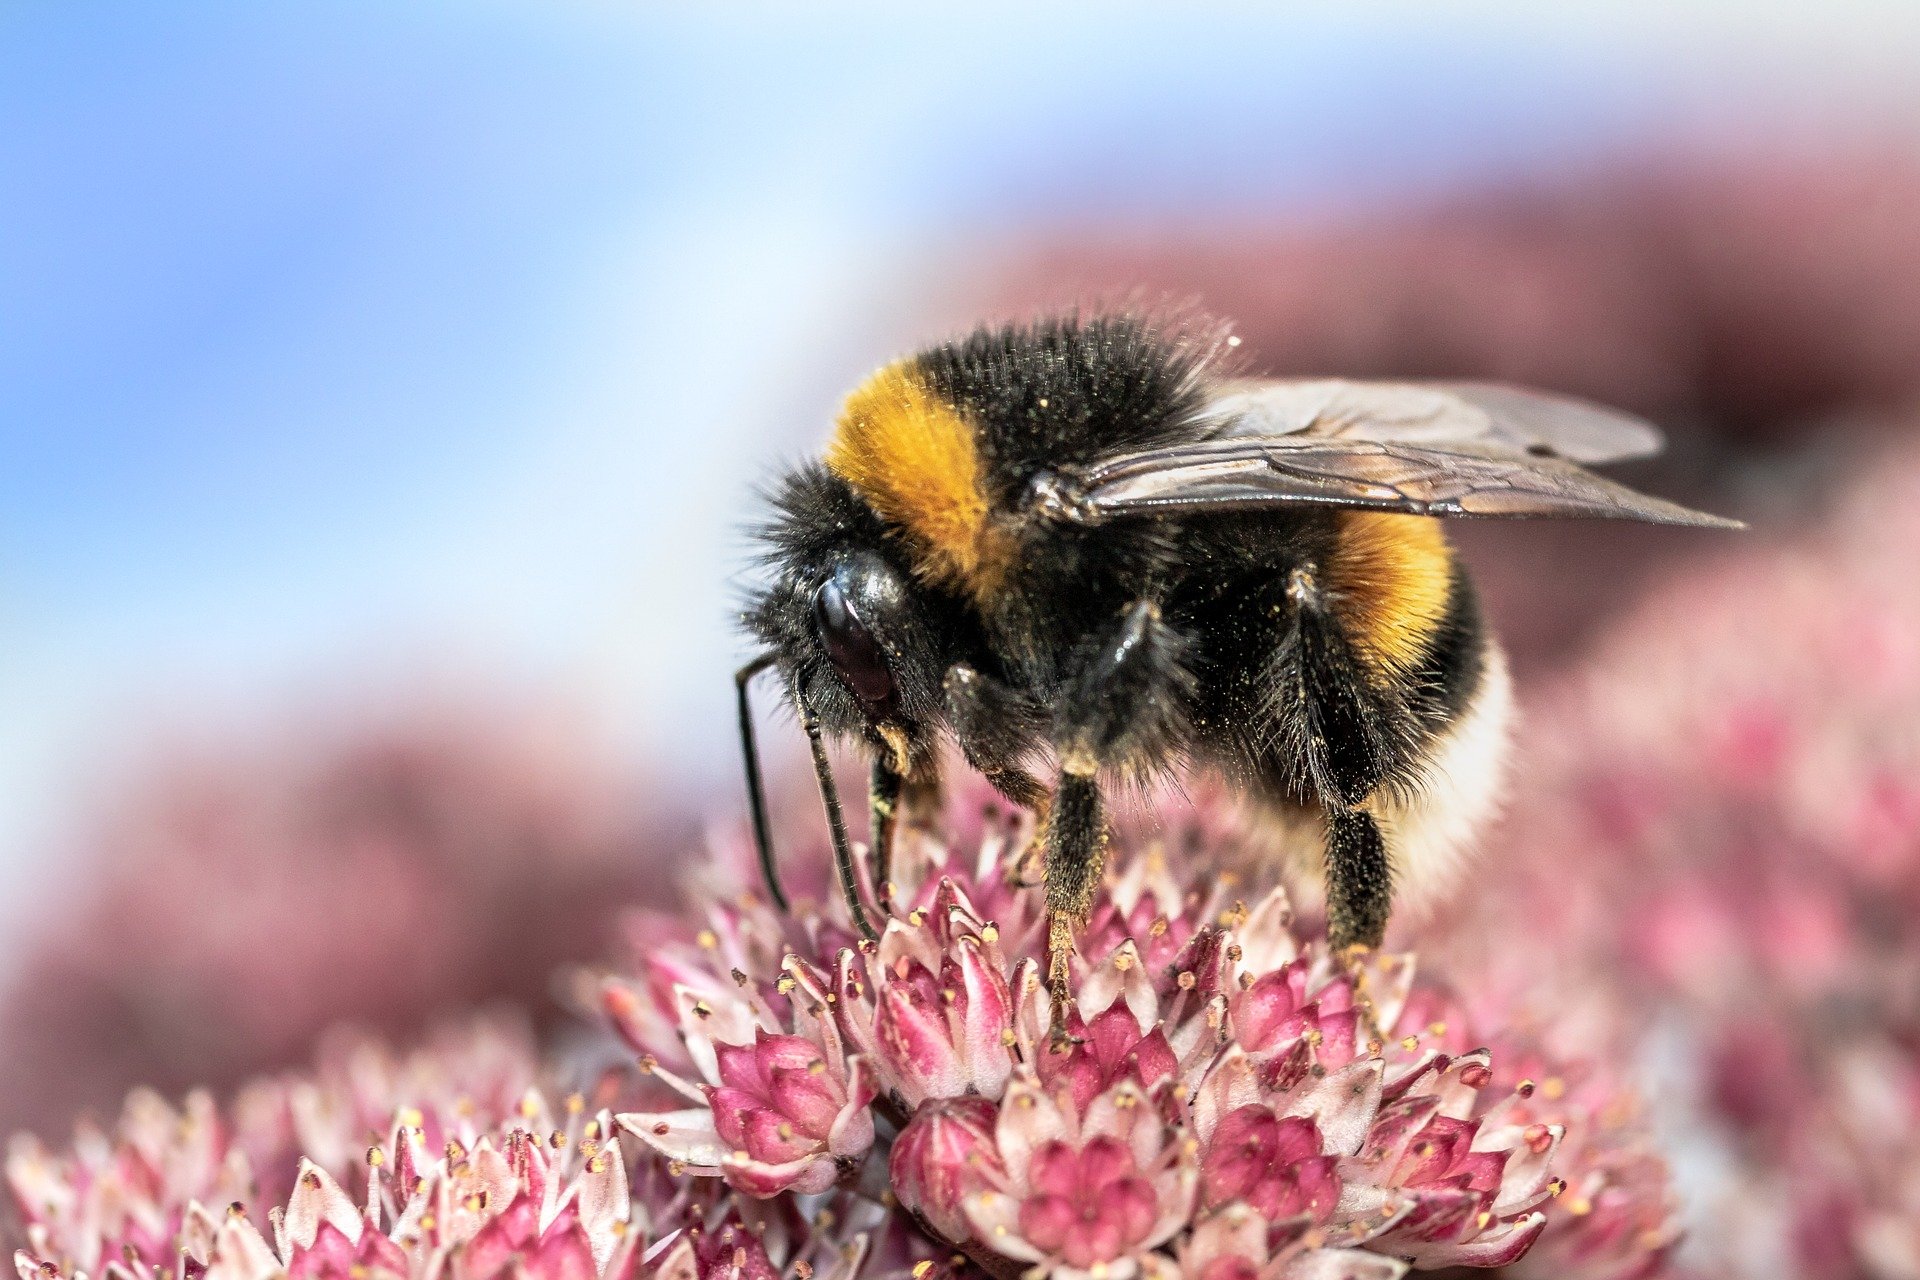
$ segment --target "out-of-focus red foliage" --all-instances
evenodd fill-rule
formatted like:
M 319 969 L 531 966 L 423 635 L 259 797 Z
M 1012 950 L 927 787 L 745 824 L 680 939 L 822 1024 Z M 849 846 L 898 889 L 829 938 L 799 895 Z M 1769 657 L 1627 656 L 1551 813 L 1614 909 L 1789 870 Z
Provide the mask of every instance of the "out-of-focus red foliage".
M 1627 163 L 1456 198 L 1423 210 L 1355 211 L 1303 220 L 1185 220 L 1175 229 L 1076 228 L 1016 253 L 987 289 L 992 310 L 1009 311 L 1123 295 L 1188 299 L 1233 322 L 1260 373 L 1497 378 L 1559 389 L 1658 415 L 1775 432 L 1832 411 L 1899 403 L 1920 381 L 1920 244 L 1910 214 L 1920 196 L 1920 165 L 1910 148 L 1891 146 L 1809 155 L 1689 155 Z
M 369 715 L 348 731 L 296 729 L 154 753 L 144 776 L 108 808 L 41 895 L 0 1010 L 0 1128 L 62 1123 L 75 1106 L 107 1107 L 135 1082 L 171 1091 L 196 1082 L 221 1086 L 249 1073 L 305 1058 L 320 1030 L 339 1019 L 398 1030 L 435 1011 L 496 998 L 541 1004 L 554 966 L 604 953 L 612 943 L 609 902 L 647 896 L 658 868 L 643 860 L 692 832 L 658 814 L 643 814 L 632 786 L 578 721 L 478 706 Z

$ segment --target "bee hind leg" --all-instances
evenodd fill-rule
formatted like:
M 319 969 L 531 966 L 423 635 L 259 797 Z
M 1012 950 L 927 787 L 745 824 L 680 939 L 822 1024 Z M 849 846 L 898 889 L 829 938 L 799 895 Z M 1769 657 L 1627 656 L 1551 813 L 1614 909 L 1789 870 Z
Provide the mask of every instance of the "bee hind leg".
M 1374 1042 L 1384 1039 L 1374 1011 L 1367 961 L 1383 941 L 1391 906 L 1391 871 L 1388 854 L 1379 827 L 1365 810 L 1336 807 L 1327 809 L 1326 865 L 1328 944 L 1352 983 L 1356 1008 L 1366 1037 Z
M 1336 807 L 1328 809 L 1326 850 L 1328 935 L 1330 948 L 1341 953 L 1354 947 L 1377 948 L 1383 939 L 1391 906 L 1391 879 L 1388 858 L 1380 831 L 1372 816 L 1363 810 Z

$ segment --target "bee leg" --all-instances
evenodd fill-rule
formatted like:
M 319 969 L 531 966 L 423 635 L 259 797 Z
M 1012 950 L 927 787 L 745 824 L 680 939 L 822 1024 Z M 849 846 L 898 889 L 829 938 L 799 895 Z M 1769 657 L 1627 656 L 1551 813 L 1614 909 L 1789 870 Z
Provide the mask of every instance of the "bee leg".
M 1183 744 L 1194 681 L 1184 662 L 1188 640 L 1163 620 L 1158 605 L 1142 599 L 1128 607 L 1115 629 L 1084 657 L 1074 678 L 1068 681 L 1057 710 L 1054 735 L 1062 772 L 1047 822 L 1046 876 L 1049 914 L 1049 977 L 1052 1042 L 1056 1050 L 1068 1043 L 1069 967 L 1075 931 L 1087 921 L 1102 879 L 1108 835 L 1096 774 L 1110 766 L 1148 767 L 1167 758 Z
M 938 772 L 926 765 L 904 775 L 893 760 L 881 754 L 872 762 L 869 781 L 871 865 L 876 900 L 884 912 L 891 912 L 894 886 L 891 882 L 892 853 L 902 828 L 925 824 L 930 815 L 938 815 L 941 803 L 941 787 Z
M 1303 567 L 1292 572 L 1285 589 L 1296 610 L 1291 643 L 1282 647 L 1274 683 L 1286 693 L 1280 704 L 1294 709 L 1284 739 L 1296 743 L 1310 792 L 1318 796 L 1326 821 L 1325 859 L 1328 943 L 1353 980 L 1357 1008 L 1370 1038 L 1380 1038 L 1366 981 L 1365 959 L 1383 940 L 1392 904 L 1391 859 L 1379 826 L 1363 806 L 1393 773 L 1407 713 L 1403 704 L 1383 687 L 1355 648 L 1309 569 Z
M 803 730 L 807 737 L 834 855 L 836 873 L 850 919 L 865 940 L 876 943 L 880 937 L 867 916 L 862 902 L 841 806 L 818 718 L 807 699 L 803 685 L 797 698 Z
M 891 863 L 893 842 L 897 826 L 905 780 L 888 759 L 877 755 L 871 764 L 869 780 L 871 867 L 876 900 L 883 913 L 890 913 L 892 909 Z
M 1047 821 L 1045 874 L 1048 911 L 1048 982 L 1050 1001 L 1050 1041 L 1053 1052 L 1063 1052 L 1073 1043 L 1067 1031 L 1070 1011 L 1070 963 L 1076 931 L 1089 917 L 1103 872 L 1108 837 L 1099 787 L 1092 774 L 1067 771 L 1062 773 Z
M 1014 804 L 1039 814 L 1045 810 L 1048 792 L 1042 783 L 1018 764 L 1035 739 L 1043 716 L 1037 705 L 1014 690 L 965 663 L 956 663 L 944 674 L 943 689 L 948 718 L 967 763 L 983 775 L 996 790 Z
M 1389 917 L 1391 898 L 1391 880 L 1387 853 L 1378 827 L 1371 815 L 1360 809 L 1334 808 L 1327 811 L 1326 863 L 1328 887 L 1328 939 L 1331 949 L 1343 952 L 1354 947 L 1373 949 L 1381 944 Z
M 1375 1016 L 1366 962 L 1383 940 L 1391 905 L 1391 875 L 1388 857 L 1380 831 L 1372 816 L 1363 810 L 1334 807 L 1326 811 L 1327 829 L 1326 857 L 1328 932 L 1329 946 L 1346 971 L 1353 986 L 1356 1008 L 1368 1039 L 1379 1042 L 1383 1037 Z

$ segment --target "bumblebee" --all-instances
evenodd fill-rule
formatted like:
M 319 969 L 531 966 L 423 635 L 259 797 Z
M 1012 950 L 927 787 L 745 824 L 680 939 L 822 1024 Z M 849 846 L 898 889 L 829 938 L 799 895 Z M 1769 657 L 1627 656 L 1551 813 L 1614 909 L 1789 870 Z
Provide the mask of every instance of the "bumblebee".
M 747 691 L 753 676 L 775 668 L 810 742 L 840 879 L 855 926 L 874 938 L 823 739 L 854 739 L 870 755 L 871 882 L 885 907 L 890 843 L 902 816 L 937 802 L 943 742 L 1042 823 L 1053 1036 L 1065 1036 L 1069 955 L 1101 880 L 1107 836 L 1102 787 L 1186 766 L 1215 772 L 1286 825 L 1316 831 L 1324 865 L 1330 945 L 1351 956 L 1381 943 L 1395 892 L 1441 875 L 1496 797 L 1510 696 L 1504 661 L 1442 527 L 1447 517 L 1602 517 L 1714 528 L 1738 524 L 1635 492 L 1584 468 L 1657 452 L 1661 438 L 1650 424 L 1581 402 L 1493 384 L 1234 379 L 1226 367 L 1236 340 L 1133 314 L 1094 314 L 982 329 L 883 367 L 848 397 L 823 456 L 782 476 L 760 535 L 767 578 L 749 599 L 742 623 L 764 651 L 735 678 L 751 808 L 768 890 L 785 907 L 769 839 Z

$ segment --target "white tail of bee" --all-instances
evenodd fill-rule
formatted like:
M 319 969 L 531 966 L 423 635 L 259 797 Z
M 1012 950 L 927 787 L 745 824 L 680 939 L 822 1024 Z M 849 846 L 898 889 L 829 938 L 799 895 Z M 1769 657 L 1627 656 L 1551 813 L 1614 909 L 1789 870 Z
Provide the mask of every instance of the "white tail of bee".
M 1459 886 L 1473 855 L 1476 839 L 1503 804 L 1513 716 L 1512 682 L 1504 653 L 1489 639 L 1481 681 L 1458 720 L 1433 745 L 1406 795 L 1379 798 L 1368 806 L 1382 826 L 1393 865 L 1395 919 L 1414 919 Z

